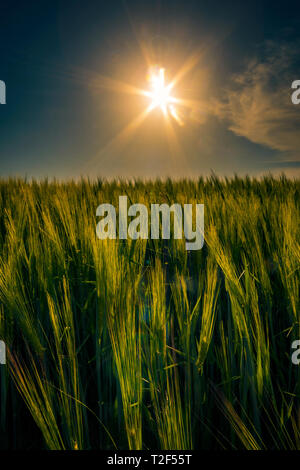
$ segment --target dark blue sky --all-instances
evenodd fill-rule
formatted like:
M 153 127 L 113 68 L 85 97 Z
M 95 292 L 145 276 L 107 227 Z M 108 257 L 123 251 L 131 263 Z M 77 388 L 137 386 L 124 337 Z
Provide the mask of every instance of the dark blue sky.
M 88 1 L 72 1 L 0 2 L 0 80 L 5 81 L 7 89 L 7 105 L 0 105 L 0 175 L 55 176 L 61 178 L 84 175 L 95 176 L 192 176 L 209 173 L 211 169 L 221 175 L 286 171 L 291 176 L 299 173 L 298 135 L 300 111 L 290 100 L 292 80 L 300 79 L 299 58 L 300 2 L 232 1 L 157 1 Z M 148 105 L 144 97 L 119 92 L 110 87 L 107 78 L 122 81 L 141 88 L 147 88 L 147 67 L 140 44 L 145 47 L 153 63 L 164 66 L 171 79 L 189 56 L 200 50 L 199 61 L 178 85 L 177 94 L 189 99 L 198 100 L 198 104 L 184 114 L 184 127 L 172 124 L 181 157 L 169 146 L 162 115 L 155 111 L 122 145 L 109 145 L 116 135 Z

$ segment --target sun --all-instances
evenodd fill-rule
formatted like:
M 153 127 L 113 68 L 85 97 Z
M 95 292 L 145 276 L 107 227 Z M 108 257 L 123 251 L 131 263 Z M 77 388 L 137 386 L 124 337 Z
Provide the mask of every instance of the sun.
M 165 71 L 162 67 L 157 71 L 151 71 L 149 79 L 151 87 L 151 91 L 149 92 L 149 96 L 151 99 L 150 110 L 151 110 L 157 107 L 160 107 L 162 111 L 166 114 L 169 104 L 175 100 L 170 96 L 170 92 L 172 87 L 172 83 L 166 86 L 165 81 Z
M 165 72 L 165 68 L 157 65 L 153 66 L 146 56 L 146 62 L 150 68 L 148 74 L 149 89 L 145 90 L 116 78 L 107 77 L 102 75 L 97 75 L 91 84 L 96 89 L 106 88 L 119 93 L 146 97 L 150 102 L 146 108 L 124 126 L 100 151 L 97 157 L 102 156 L 102 163 L 104 158 L 111 158 L 112 153 L 118 153 L 123 146 L 128 142 L 141 126 L 153 110 L 158 109 L 162 111 L 165 131 L 171 153 L 177 159 L 184 159 L 184 153 L 180 143 L 176 128 L 173 127 L 173 122 L 180 126 L 185 126 L 184 116 L 188 116 L 187 110 L 196 108 L 203 104 L 196 100 L 174 97 L 174 89 L 178 90 L 178 83 L 199 63 L 199 53 L 197 52 L 186 59 L 182 66 L 173 77 L 171 82 L 166 82 Z
M 148 108 L 148 112 L 149 112 L 156 108 L 160 108 L 165 115 L 170 114 L 178 121 L 179 119 L 174 105 L 180 101 L 171 95 L 171 91 L 175 83 L 165 84 L 165 69 L 156 67 L 150 70 L 149 80 L 151 89 L 145 93 L 151 100 L 150 106 Z

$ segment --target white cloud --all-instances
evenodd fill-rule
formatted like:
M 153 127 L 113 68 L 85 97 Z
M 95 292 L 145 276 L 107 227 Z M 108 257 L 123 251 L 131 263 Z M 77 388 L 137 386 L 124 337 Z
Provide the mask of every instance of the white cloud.
M 225 99 L 214 103 L 214 113 L 228 124 L 228 128 L 238 136 L 242 136 L 255 143 L 263 145 L 275 150 L 282 152 L 282 159 L 294 160 L 299 163 L 300 157 L 300 105 L 293 105 L 291 99 L 292 92 L 291 85 L 294 80 L 300 78 L 295 76 L 293 71 L 297 57 L 295 49 L 291 50 L 287 45 L 278 46 L 269 42 L 265 47 L 263 60 L 254 60 L 250 61 L 244 72 L 234 77 L 232 86 L 225 90 Z

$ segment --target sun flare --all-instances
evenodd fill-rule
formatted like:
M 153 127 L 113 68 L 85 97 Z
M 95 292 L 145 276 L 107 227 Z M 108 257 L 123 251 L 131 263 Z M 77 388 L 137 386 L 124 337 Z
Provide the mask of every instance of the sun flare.
M 149 92 L 149 96 L 151 100 L 150 109 L 151 110 L 159 106 L 166 115 L 169 105 L 173 102 L 177 100 L 169 95 L 172 87 L 172 83 L 168 85 L 165 84 L 165 71 L 162 67 L 157 71 L 152 71 L 149 78 L 150 83 L 151 87 L 151 91 Z
M 149 112 L 156 108 L 160 108 L 163 112 L 165 116 L 169 113 L 177 122 L 181 123 L 179 117 L 174 105 L 175 103 L 179 103 L 180 100 L 174 97 L 170 94 L 173 87 L 175 83 L 166 84 L 165 79 L 165 69 L 156 67 L 150 71 L 149 79 L 150 85 L 150 91 L 144 93 L 152 100 L 148 108 L 148 112 Z
M 105 158 L 110 158 L 113 153 L 117 154 L 136 133 L 153 110 L 157 109 L 161 110 L 167 139 L 171 154 L 177 161 L 185 161 L 185 156 L 178 137 L 176 130 L 173 125 L 173 122 L 180 126 L 185 126 L 185 118 L 188 114 L 187 110 L 199 107 L 199 102 L 196 100 L 174 97 L 178 89 L 178 85 L 185 75 L 191 71 L 199 61 L 199 54 L 192 54 L 182 65 L 170 82 L 166 81 L 165 68 L 157 65 L 151 66 L 149 59 L 147 62 L 150 69 L 148 69 L 148 80 L 149 86 L 148 90 L 136 86 L 118 79 L 113 79 L 109 77 L 98 75 L 92 84 L 95 89 L 110 89 L 115 92 L 146 97 L 150 102 L 145 109 L 125 125 L 100 151 L 97 158 L 101 155 L 102 163 Z

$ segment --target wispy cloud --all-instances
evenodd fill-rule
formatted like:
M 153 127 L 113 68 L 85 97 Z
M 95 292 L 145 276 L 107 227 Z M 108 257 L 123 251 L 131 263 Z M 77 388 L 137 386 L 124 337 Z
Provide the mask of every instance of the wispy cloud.
M 227 122 L 228 128 L 238 136 L 242 136 L 253 142 L 281 152 L 281 160 L 289 160 L 287 167 L 291 168 L 294 162 L 297 168 L 300 158 L 300 107 L 291 103 L 291 82 L 299 77 L 295 75 L 297 57 L 295 48 L 288 45 L 277 46 L 270 42 L 265 45 L 263 53 L 264 59 L 254 59 L 249 62 L 244 72 L 234 77 L 231 86 L 225 90 L 224 100 L 214 102 L 214 113 L 221 119 Z

